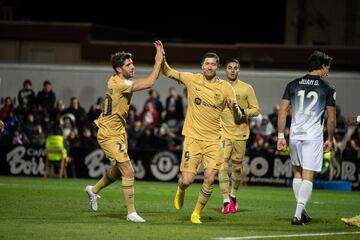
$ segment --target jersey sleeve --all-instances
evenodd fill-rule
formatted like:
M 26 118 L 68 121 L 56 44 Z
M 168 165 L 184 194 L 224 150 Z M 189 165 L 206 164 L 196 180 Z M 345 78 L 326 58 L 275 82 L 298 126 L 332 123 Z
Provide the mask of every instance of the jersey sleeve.
M 329 93 L 327 95 L 326 102 L 326 106 L 331 106 L 336 107 L 336 92 L 334 88 L 330 88 Z
M 161 70 L 162 72 L 165 76 L 177 81 L 178 83 L 182 83 L 183 84 L 186 86 L 191 82 L 191 80 L 194 76 L 194 74 L 192 73 L 184 72 L 180 72 L 171 68 L 165 60 L 161 67 Z
M 260 111 L 260 109 L 256 96 L 254 89 L 249 84 L 248 93 L 248 107 L 249 108 L 245 109 L 246 116 L 250 117 L 254 117 L 259 115 Z
M 225 86 L 226 100 L 236 100 L 236 96 L 234 88 L 227 82 L 225 82 Z
M 132 88 L 133 82 L 129 80 L 125 80 L 115 85 L 116 92 L 117 91 L 124 93 L 130 93 L 132 92 Z
M 290 100 L 290 84 L 287 84 L 287 85 L 284 92 L 282 99 L 287 100 L 291 101 Z

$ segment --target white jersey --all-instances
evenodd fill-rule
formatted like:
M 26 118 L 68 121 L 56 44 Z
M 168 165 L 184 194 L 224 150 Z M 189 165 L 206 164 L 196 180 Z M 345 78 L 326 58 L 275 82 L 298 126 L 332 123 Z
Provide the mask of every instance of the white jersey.
M 286 88 L 283 97 L 283 99 L 289 100 L 291 105 L 292 113 L 290 132 L 290 139 L 299 140 L 323 140 L 323 128 L 325 111 L 327 106 L 336 106 L 336 93 L 334 88 L 318 76 L 306 75 L 289 83 Z

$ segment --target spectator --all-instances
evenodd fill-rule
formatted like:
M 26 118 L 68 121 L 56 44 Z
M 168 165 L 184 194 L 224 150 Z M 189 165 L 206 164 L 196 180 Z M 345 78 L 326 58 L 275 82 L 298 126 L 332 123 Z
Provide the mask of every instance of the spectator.
M 87 115 L 89 123 L 91 123 L 99 117 L 102 112 L 102 106 L 104 99 L 101 97 L 99 97 L 96 102 L 96 103 L 91 106 Z
M 182 121 L 184 118 L 184 109 L 182 97 L 179 95 L 174 87 L 171 87 L 169 90 L 169 95 L 166 100 L 166 107 L 165 112 L 166 110 L 165 122 L 170 121 L 168 120 L 174 119 L 178 122 Z
M 29 140 L 31 144 L 44 146 L 45 145 L 45 141 L 46 137 L 42 127 L 41 124 L 36 124 L 34 128 L 33 134 L 32 135 Z
M 35 123 L 34 116 L 32 113 L 28 113 L 26 116 L 24 123 L 22 124 L 22 128 L 23 132 L 26 137 L 26 138 L 31 139 L 34 132 L 35 127 Z
M 43 130 L 46 136 L 50 135 L 50 134 L 54 128 L 54 126 L 55 126 L 53 121 L 51 121 L 50 116 L 48 113 L 45 113 L 43 119 L 43 121 L 41 123 Z
M 63 114 L 65 109 L 65 105 L 62 99 L 58 99 L 56 102 L 55 108 L 50 115 L 51 122 L 52 120 L 53 122 L 58 124 L 60 120 L 61 115 Z
M 25 115 L 30 112 L 33 112 L 35 109 L 35 93 L 32 88 L 32 83 L 30 79 L 26 79 L 23 83 L 23 87 L 18 93 L 18 99 L 19 105 L 17 111 L 20 114 L 24 116 Z
M 153 129 L 157 127 L 160 123 L 160 119 L 159 114 L 152 104 L 152 102 L 148 101 L 150 102 L 147 102 L 144 110 L 141 115 L 142 125 L 145 127 L 143 128 Z
M 277 123 L 278 115 L 279 105 L 275 105 L 274 107 L 273 105 L 272 112 L 272 113 L 268 115 L 268 118 L 272 126 L 276 127 L 275 128 L 277 127 Z
M 82 135 L 80 139 L 81 147 L 88 148 L 98 148 L 97 142 L 95 138 L 92 137 L 92 133 L 90 127 L 84 127 L 82 133 Z
M 134 126 L 136 121 L 140 118 L 138 117 L 137 113 L 137 110 L 135 106 L 131 104 L 129 107 L 128 115 L 127 120 L 127 128 L 130 128 Z
M 13 100 L 9 96 L 5 98 L 4 104 L 2 108 L 0 110 L 0 120 L 3 120 L 10 116 L 10 115 L 14 108 Z
M 82 129 L 83 127 L 84 126 L 88 124 L 88 121 L 86 111 L 80 105 L 78 98 L 74 97 L 72 97 L 70 101 L 70 105 L 69 107 L 65 109 L 63 113 L 70 113 L 74 115 L 75 117 L 75 123 L 78 129 Z
M 12 139 L 11 141 L 12 145 L 23 145 L 24 143 L 24 137 L 22 133 L 17 129 L 15 129 L 12 135 Z
M 46 80 L 43 84 L 43 89 L 37 93 L 36 102 L 37 106 L 41 105 L 44 109 L 45 112 L 50 113 L 53 111 L 56 100 L 56 95 L 53 91 L 50 81 Z
M 340 134 L 342 136 L 345 134 L 346 130 L 346 121 L 344 117 L 343 115 L 342 117 L 341 110 L 340 106 L 337 105 L 336 108 L 336 133 Z
M 36 111 L 34 115 L 35 121 L 35 123 L 42 123 L 46 115 L 48 114 L 42 105 L 37 105 L 36 107 Z
M 147 128 L 142 132 L 142 136 L 139 139 L 138 144 L 137 142 L 137 147 L 141 148 L 142 149 L 153 149 L 154 147 L 154 143 L 156 140 L 156 138 L 155 138 L 152 130 L 148 128 Z
M 6 117 L 3 121 L 5 125 L 5 129 L 11 134 L 9 135 L 13 135 L 14 131 L 18 129 L 19 124 L 18 120 L 16 116 L 13 112 L 10 112 L 10 115 Z
M 149 90 L 148 95 L 149 93 L 149 97 L 146 101 L 144 106 L 144 110 L 146 107 L 148 102 L 151 102 L 154 107 L 158 113 L 160 121 L 161 119 L 163 110 L 163 106 L 161 101 L 158 92 L 154 90 Z
M 131 125 L 128 131 L 128 137 L 129 135 L 128 143 L 129 149 L 135 149 L 138 145 L 138 143 L 140 139 L 143 134 L 143 130 L 142 124 L 140 120 L 141 119 L 137 119 L 132 127 Z
M 76 131 L 77 131 L 77 129 L 75 125 L 75 117 L 73 114 L 69 113 L 65 114 L 60 117 L 60 128 L 61 128 L 64 139 L 67 139 L 71 132 Z
M 259 126 L 257 130 L 257 133 L 263 136 L 269 137 L 271 134 L 275 133 L 275 129 L 269 120 L 267 116 L 263 116 L 263 117 Z
M 169 132 L 168 128 L 166 124 L 162 124 L 160 128 L 159 129 L 158 136 L 157 134 L 156 139 L 155 146 L 159 149 L 176 150 L 175 141 L 174 143 L 175 134 Z

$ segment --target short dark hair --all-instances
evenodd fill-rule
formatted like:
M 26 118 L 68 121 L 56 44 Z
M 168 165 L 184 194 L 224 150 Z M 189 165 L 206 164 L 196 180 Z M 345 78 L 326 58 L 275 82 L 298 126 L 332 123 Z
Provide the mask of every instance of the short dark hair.
M 51 85 L 51 82 L 49 80 L 45 80 L 43 83 L 43 86 L 47 85 Z
M 333 59 L 329 56 L 323 52 L 316 50 L 310 56 L 308 60 L 308 68 L 309 72 L 316 70 L 321 69 L 323 65 L 328 66 L 331 64 Z
M 121 51 L 123 52 L 117 52 L 112 55 L 110 60 L 113 68 L 115 72 L 117 72 L 116 68 L 118 67 L 122 67 L 123 66 L 126 59 L 130 59 L 132 58 L 132 54 L 127 52 Z
M 23 87 L 25 87 L 26 84 L 30 84 L 28 85 L 32 86 L 32 83 L 30 79 L 25 79 L 23 83 Z
M 227 67 L 227 65 L 231 63 L 235 63 L 239 65 L 240 68 L 240 63 L 237 59 L 233 58 L 232 59 L 228 59 L 226 62 L 225 67 Z
M 216 53 L 212 52 L 209 52 L 205 53 L 202 60 L 203 63 L 205 59 L 208 58 L 215 58 L 218 65 L 220 65 L 220 59 L 218 55 Z

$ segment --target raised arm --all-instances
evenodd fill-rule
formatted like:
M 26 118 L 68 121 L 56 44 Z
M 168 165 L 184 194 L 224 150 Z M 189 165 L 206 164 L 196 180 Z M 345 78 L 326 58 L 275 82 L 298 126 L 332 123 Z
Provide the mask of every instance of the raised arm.
M 173 79 L 179 81 L 181 81 L 180 72 L 171 68 L 166 61 L 166 59 L 165 58 L 161 67 L 161 71 L 165 76 Z
M 151 88 L 154 84 L 159 75 L 161 66 L 164 59 L 164 52 L 162 42 L 158 40 L 153 43 L 156 48 L 155 63 L 152 70 L 150 74 L 145 78 L 138 79 L 133 81 L 132 90 L 133 92 L 138 91 L 145 89 Z
M 280 103 L 280 107 L 278 113 L 278 132 L 277 149 L 280 151 L 285 151 L 286 149 L 286 142 L 284 134 L 286 123 L 286 116 L 290 105 L 290 101 L 285 99 L 282 99 Z

